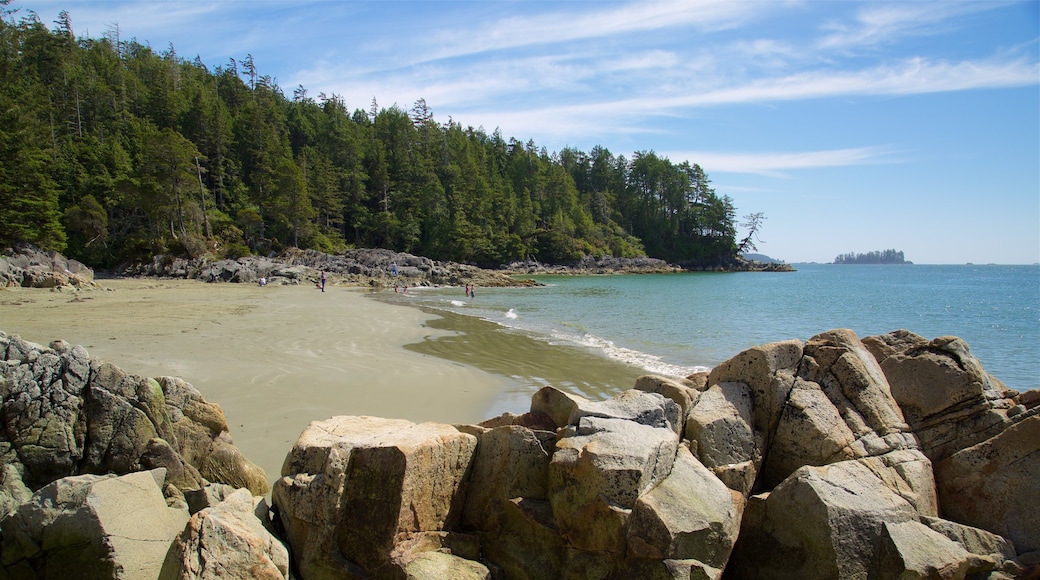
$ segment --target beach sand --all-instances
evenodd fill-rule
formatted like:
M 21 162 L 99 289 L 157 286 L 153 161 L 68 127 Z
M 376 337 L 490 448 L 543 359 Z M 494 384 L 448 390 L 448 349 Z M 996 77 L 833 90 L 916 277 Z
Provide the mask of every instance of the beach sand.
M 106 279 L 98 282 L 107 289 L 75 292 L 17 288 L 0 291 L 0 330 L 44 346 L 57 339 L 84 346 L 92 357 L 104 359 L 137 376 L 178 376 L 195 386 L 207 400 L 222 405 L 236 445 L 274 481 L 289 450 L 308 423 L 338 415 L 365 415 L 447 423 L 475 423 L 501 413 L 501 394 L 522 391 L 528 404 L 531 388 L 505 376 L 404 347 L 454 336 L 459 332 L 427 325 L 438 316 L 408 307 L 391 305 L 364 296 L 364 289 L 331 286 L 323 293 L 311 285 L 262 287 L 242 284 L 208 284 L 192 280 Z

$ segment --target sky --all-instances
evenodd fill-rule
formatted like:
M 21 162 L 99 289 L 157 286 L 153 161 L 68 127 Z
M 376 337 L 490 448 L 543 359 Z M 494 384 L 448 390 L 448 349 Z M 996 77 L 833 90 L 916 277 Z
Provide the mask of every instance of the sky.
M 697 163 L 706 171 L 717 194 L 732 197 L 739 218 L 756 212 L 764 215 L 757 251 L 788 262 L 831 262 L 839 254 L 895 249 L 919 264 L 1040 263 L 1040 1 L 783 1 L 692 0 L 671 2 L 577 1 L 466 1 L 376 2 L 235 0 L 231 1 L 14 0 L 11 6 L 34 11 L 48 26 L 66 9 L 77 36 L 98 38 L 112 31 L 191 60 L 198 56 L 211 70 L 252 54 L 260 75 L 270 75 L 289 98 L 300 85 L 313 97 L 336 94 L 353 110 L 396 105 L 406 111 L 423 98 L 438 122 L 453 121 L 557 151 L 569 146 L 587 152 L 597 145 L 630 159 L 635 152 L 651 151 L 676 163 Z

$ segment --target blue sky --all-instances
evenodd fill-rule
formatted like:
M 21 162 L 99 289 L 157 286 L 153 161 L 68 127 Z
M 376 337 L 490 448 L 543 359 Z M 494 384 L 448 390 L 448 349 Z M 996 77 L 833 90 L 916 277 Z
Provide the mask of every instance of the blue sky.
M 719 194 L 732 197 L 739 216 L 758 211 L 766 215 L 758 251 L 791 262 L 831 262 L 837 254 L 896 248 L 916 263 L 1040 263 L 1040 2 L 814 1 L 545 2 L 127 1 L 13 1 L 15 7 L 34 10 L 48 24 L 67 9 L 77 36 L 100 37 L 117 23 L 121 35 L 166 51 L 171 42 L 182 58 L 200 57 L 211 69 L 252 53 L 260 73 L 272 76 L 289 97 L 300 84 L 315 98 L 321 93 L 342 95 L 350 109 L 397 105 L 406 110 L 423 97 L 439 122 L 453 120 L 558 151 L 567 145 L 586 151 L 599 144 L 619 156 L 651 150 L 674 161 L 700 163 Z

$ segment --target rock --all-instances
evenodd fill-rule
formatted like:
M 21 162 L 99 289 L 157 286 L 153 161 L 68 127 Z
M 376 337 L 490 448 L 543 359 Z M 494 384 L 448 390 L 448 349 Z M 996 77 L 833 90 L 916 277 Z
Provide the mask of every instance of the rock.
M 627 420 L 654 427 L 662 427 L 670 429 L 677 434 L 681 433 L 684 420 L 679 405 L 659 394 L 635 390 L 625 391 L 605 401 L 590 401 L 581 397 L 564 393 L 552 387 L 542 387 L 532 398 L 531 413 L 546 413 L 558 426 L 575 425 L 583 417 L 615 418 Z
M 856 460 L 872 471 L 883 483 L 910 503 L 920 515 L 934 517 L 938 515 L 938 501 L 931 463 L 920 450 L 911 449 L 893 451 L 884 455 L 862 458 Z
M 265 471 L 245 457 L 238 448 L 228 441 L 222 438 L 216 438 L 213 443 L 210 451 L 202 461 L 198 469 L 200 474 L 208 480 L 225 483 L 234 487 L 248 488 L 255 495 L 266 495 L 270 490 Z
M 1010 539 L 1018 553 L 1040 550 L 1040 506 L 1035 499 L 1040 496 L 1040 417 L 1034 414 L 1008 427 L 998 435 L 954 454 L 933 465 L 939 500 L 945 518 L 986 530 Z
M 713 385 L 703 392 L 691 410 L 687 419 L 685 434 L 701 463 L 713 471 L 726 473 L 736 489 L 746 496 L 750 493 L 754 480 L 754 475 L 761 467 L 762 453 L 752 425 L 753 406 L 750 388 L 745 383 L 725 382 Z M 740 473 L 729 476 L 739 469 Z
M 609 576 L 613 579 L 624 580 L 637 578 L 641 580 L 719 580 L 722 576 L 722 570 L 714 568 L 696 560 L 678 560 L 630 559 L 625 561 L 619 573 Z
M 968 552 L 959 544 L 932 530 L 920 522 L 910 521 L 899 523 L 884 523 L 880 544 L 877 569 L 872 576 L 879 578 L 903 578 L 908 579 L 921 578 L 964 579 L 970 574 L 993 571 L 995 567 L 995 562 Z
M 770 488 L 801 467 L 807 465 L 820 466 L 861 456 L 853 447 L 857 437 L 846 423 L 840 412 L 832 403 L 819 384 L 797 379 L 774 432 L 764 469 L 765 487 Z
M 821 465 L 849 459 L 883 455 L 894 450 L 917 448 L 917 443 L 904 420 L 884 375 L 876 361 L 851 330 L 839 329 L 815 336 L 806 343 L 797 376 L 780 411 L 779 419 L 770 421 L 774 428 L 759 483 L 764 489 L 769 489 L 802 465 Z
M 741 494 L 732 492 L 695 458 L 685 446 L 680 446 L 670 473 L 660 484 L 637 500 L 628 523 L 628 557 L 667 560 L 695 560 L 716 568 L 724 568 L 738 534 L 745 500 Z
M 543 500 L 547 499 L 549 465 L 556 438 L 555 433 L 536 431 L 520 426 L 508 425 L 488 430 L 479 436 L 469 480 L 469 484 L 463 519 L 466 524 L 480 530 L 490 529 L 499 512 L 506 507 L 506 503 L 515 498 L 523 498 Z
M 873 352 L 891 385 L 892 393 L 903 411 L 907 421 L 919 440 L 921 448 L 934 464 L 959 450 L 969 447 L 997 434 L 1009 424 L 1008 413 L 1016 405 L 1010 392 L 997 380 L 986 373 L 965 342 L 955 337 L 940 337 L 930 341 L 907 331 L 896 331 L 863 340 Z
M 796 339 L 753 347 L 744 351 L 716 366 L 710 373 L 706 382 L 707 386 L 729 382 L 746 384 L 750 388 L 754 404 L 754 414 L 752 427 L 758 432 L 766 434 L 765 443 L 769 445 L 768 435 L 774 431 L 793 384 L 802 356 L 802 343 Z
M 689 414 L 691 409 L 697 402 L 700 395 L 699 391 L 684 383 L 664 377 L 653 375 L 645 375 L 637 378 L 634 389 L 647 392 L 660 394 L 678 404 L 680 408 L 680 416 L 685 419 Z
M 872 432 L 882 437 L 895 433 L 907 432 L 908 427 L 884 373 L 874 357 L 851 330 L 839 329 L 817 335 L 806 342 L 804 352 L 805 358 L 800 376 L 821 385 L 835 406 L 842 412 L 846 422 L 856 435 L 860 437 Z
M 407 563 L 404 568 L 405 573 L 408 580 L 441 580 L 447 578 L 462 580 L 491 580 L 490 571 L 483 565 L 478 562 L 461 558 L 447 553 L 428 551 L 418 555 Z
M 31 244 L 17 243 L 11 248 L 5 249 L 0 257 L 0 287 L 62 288 L 67 287 L 78 289 L 90 289 L 99 287 L 94 281 L 94 271 L 78 261 L 69 259 L 55 251 L 45 251 Z
M 586 416 L 581 418 L 577 427 L 559 437 L 549 468 L 549 498 L 561 535 L 569 545 L 582 550 L 623 554 L 625 550 L 625 524 L 639 496 L 658 485 L 670 472 L 678 445 L 678 436 L 669 428 L 655 427 L 621 419 Z
M 32 492 L 29 488 L 25 486 L 17 469 L 13 464 L 5 463 L 0 466 L 0 520 L 16 512 L 19 506 L 29 501 L 32 496 Z
M 530 413 L 541 413 L 546 415 L 559 427 L 565 426 L 572 423 L 572 416 L 577 414 L 581 405 L 591 403 L 591 401 L 579 396 L 566 393 L 550 386 L 542 388 L 533 395 L 530 408 Z
M 237 489 L 229 485 L 217 483 L 213 484 L 211 483 L 199 489 L 195 489 L 183 492 L 184 498 L 189 508 L 189 512 L 193 515 L 204 509 L 218 505 L 231 495 L 237 491 Z
M 450 530 L 459 520 L 463 498 L 459 490 L 474 458 L 476 438 L 447 425 L 365 417 L 336 417 L 309 424 L 287 456 L 279 479 L 275 485 L 272 498 L 292 550 L 299 556 L 299 568 L 302 576 L 342 575 L 352 568 L 371 575 L 385 575 L 401 566 L 389 558 L 402 534 Z
M 140 458 L 140 462 L 143 468 L 152 469 L 161 467 L 166 469 L 167 482 L 182 490 L 194 490 L 202 488 L 205 484 L 203 478 L 196 468 L 186 463 L 176 450 L 164 439 L 154 438 L 149 440 Z
M 549 501 L 517 497 L 505 503 L 490 526 L 481 532 L 483 552 L 486 559 L 502 572 L 504 578 L 561 578 L 566 565 L 568 552 L 552 513 L 552 507 Z
M 166 476 L 160 469 L 153 472 L 140 472 L 119 476 L 86 475 L 63 478 L 40 489 L 12 515 L 0 522 L 3 536 L 0 565 L 9 577 L 86 578 L 158 578 L 168 547 L 189 520 L 187 510 L 168 508 L 157 483 Z
M 766 496 L 755 496 L 746 508 L 739 537 L 726 571 L 740 578 L 869 578 L 877 559 L 878 541 L 883 525 L 917 521 L 918 516 L 912 505 L 892 491 L 859 462 L 846 461 L 823 466 L 807 466 L 798 469 Z
M 287 579 L 289 575 L 289 553 L 277 538 L 271 535 L 254 514 L 254 498 L 248 490 L 243 488 L 231 493 L 222 501 L 195 513 L 170 547 L 159 578 L 163 580 L 186 579 L 196 580 L 253 579 Z
M 61 354 L 14 336 L 0 339 L 0 353 L 4 353 L 7 364 L 0 366 L 0 379 L 3 385 L 2 413 L 4 429 L 0 434 L 0 448 L 3 462 L 19 465 L 22 478 L 30 488 L 36 488 L 75 472 L 85 452 L 84 392 L 91 374 L 89 358 L 81 347 Z
M 936 517 L 922 516 L 921 521 L 934 531 L 942 534 L 960 545 L 970 553 L 990 558 L 999 565 L 1004 561 L 1014 559 L 1016 555 L 1014 547 L 1009 540 L 999 535 L 976 528 Z
M 84 348 L 57 341 L 47 348 L 13 337 L 0 336 L 0 350 L 5 362 L 0 367 L 3 403 L 0 412 L 5 428 L 0 431 L 0 461 L 14 465 L 27 487 L 37 489 L 60 478 L 80 474 L 130 473 L 138 470 L 165 467 L 172 484 L 186 490 L 203 486 L 203 477 L 247 487 L 260 496 L 269 490 L 264 472 L 234 449 L 220 406 L 206 402 L 195 388 L 181 380 L 168 377 L 153 379 L 131 375 L 113 364 L 92 359 Z

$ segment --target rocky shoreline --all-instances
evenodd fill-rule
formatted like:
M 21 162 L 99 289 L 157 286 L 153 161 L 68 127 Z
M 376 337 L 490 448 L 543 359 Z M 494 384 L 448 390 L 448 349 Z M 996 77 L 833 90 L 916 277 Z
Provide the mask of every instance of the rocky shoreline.
M 151 262 L 128 265 L 97 277 L 148 277 L 192 279 L 208 282 L 260 283 L 261 279 L 267 284 L 318 284 L 324 271 L 328 284 L 379 288 L 395 286 L 450 286 L 513 287 L 539 285 L 523 276 L 545 275 L 657 274 L 690 271 L 794 271 L 788 264 L 769 264 L 739 259 L 723 264 L 685 268 L 654 258 L 586 258 L 573 265 L 550 265 L 531 260 L 504 265 L 498 269 L 486 269 L 471 265 L 438 261 L 402 252 L 380 249 L 356 249 L 333 255 L 311 250 L 292 249 L 272 257 L 251 256 L 237 259 L 179 258 L 166 255 L 155 256 Z M 0 287 L 68 288 L 83 289 L 99 287 L 93 270 L 77 261 L 24 244 L 5 250 L 0 259 Z
M 849 330 L 833 330 L 802 341 L 791 340 L 750 348 L 709 371 L 678 380 L 648 375 L 608 401 L 590 401 L 547 386 L 533 396 L 529 413 L 503 415 L 476 425 L 420 424 L 389 418 L 339 416 L 311 423 L 291 448 L 270 496 L 264 474 L 235 448 L 221 409 L 181 379 L 135 377 L 60 340 L 45 347 L 0 333 L 3 429 L 0 433 L 0 567 L 8 577 L 151 578 L 977 578 L 1033 578 L 1040 569 L 1040 392 L 1012 392 L 987 372 L 958 337 L 924 338 L 903 330 L 861 339 Z
M 749 348 L 710 370 L 678 380 L 649 375 L 607 401 L 592 401 L 546 386 L 533 396 L 527 413 L 492 418 L 478 424 L 421 423 L 368 416 L 315 417 L 288 452 L 275 484 L 236 447 L 221 407 L 179 377 L 138 377 L 61 340 L 43 346 L 0 333 L 0 577 L 153 578 L 386 578 L 398 579 L 627 578 L 1040 578 L 1040 395 L 1040 391 L 1015 392 L 989 374 L 959 337 L 925 338 L 904 330 L 863 338 L 838 328 L 801 341 L 790 340 Z M 375 250 L 334 257 L 308 252 L 279 261 L 256 258 L 224 263 L 154 262 L 135 275 L 220 279 L 248 283 L 257 274 L 276 284 L 312 283 L 323 269 L 336 284 L 469 283 L 488 272 Z M 89 270 L 52 253 L 0 263 L 2 279 L 52 289 L 97 287 Z M 511 272 L 542 273 L 540 264 L 526 263 Z M 589 263 L 587 272 L 612 271 L 612 265 Z

